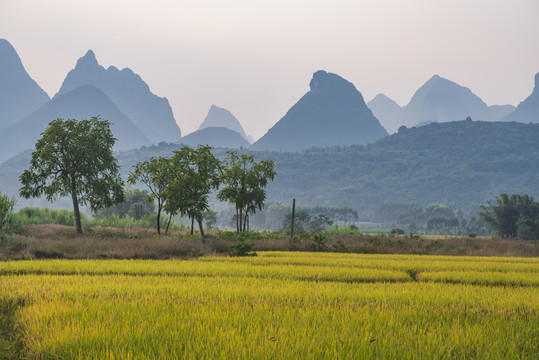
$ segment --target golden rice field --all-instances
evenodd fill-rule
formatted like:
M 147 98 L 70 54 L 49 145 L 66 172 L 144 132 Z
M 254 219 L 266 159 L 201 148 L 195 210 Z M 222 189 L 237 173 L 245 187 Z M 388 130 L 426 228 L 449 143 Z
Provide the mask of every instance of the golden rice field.
M 509 258 L 262 252 L 255 258 L 206 257 L 190 260 L 57 260 L 0 262 L 0 309 L 6 313 L 14 303 L 18 306 L 13 313 L 12 337 L 19 336 L 18 357 L 33 359 L 401 359 L 539 359 L 539 258 Z

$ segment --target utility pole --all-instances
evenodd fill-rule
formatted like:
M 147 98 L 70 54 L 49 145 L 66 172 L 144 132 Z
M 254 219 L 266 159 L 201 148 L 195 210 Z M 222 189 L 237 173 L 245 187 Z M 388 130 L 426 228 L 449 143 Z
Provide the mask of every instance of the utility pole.
M 293 241 L 294 237 L 294 230 L 295 212 L 295 197 L 293 200 L 292 210 L 291 223 L 291 241 Z

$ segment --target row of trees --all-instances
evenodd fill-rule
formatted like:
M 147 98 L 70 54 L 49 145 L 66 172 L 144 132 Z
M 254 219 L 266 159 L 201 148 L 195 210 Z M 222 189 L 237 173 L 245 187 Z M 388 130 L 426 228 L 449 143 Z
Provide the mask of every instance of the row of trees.
M 227 201 L 235 206 L 237 217 L 237 232 L 248 230 L 249 216 L 264 206 L 266 195 L 265 188 L 269 180 L 273 180 L 276 175 L 272 161 L 266 160 L 255 163 L 254 156 L 229 151 L 224 162 L 216 158 L 210 146 L 202 146 L 196 149 L 185 147 L 174 152 L 172 157 L 152 158 L 148 161 L 138 163 L 129 175 L 128 182 L 132 184 L 140 182 L 147 186 L 150 193 L 146 198 L 157 201 L 157 231 L 161 234 L 161 212 L 169 213 L 169 225 L 172 215 L 179 214 L 197 221 L 203 242 L 205 242 L 202 213 L 209 208 L 208 201 L 209 194 L 214 190 L 221 188 L 217 196 L 218 200 Z M 50 201 L 62 196 L 71 196 L 73 204 L 77 233 L 82 234 L 82 229 L 79 205 L 88 205 L 94 214 L 99 210 L 123 203 L 125 198 L 124 184 L 119 174 L 118 163 L 112 152 L 115 141 L 108 121 L 94 117 L 89 120 L 59 119 L 51 121 L 36 144 L 29 167 L 20 177 L 21 184 L 20 195 L 25 198 L 44 196 Z
M 130 174 L 128 179 L 129 183 L 134 184 L 141 182 L 147 186 L 150 192 L 149 197 L 157 201 L 157 231 L 161 233 L 160 224 L 161 212 L 169 213 L 169 222 L 172 215 L 179 214 L 198 222 L 202 241 L 205 242 L 203 226 L 203 213 L 209 209 L 208 199 L 211 192 L 221 187 L 217 195 L 217 199 L 228 202 L 234 206 L 236 213 L 236 229 L 238 233 L 248 230 L 249 216 L 259 210 L 263 208 L 266 197 L 265 188 L 269 180 L 273 180 L 276 174 L 273 168 L 273 162 L 269 160 L 255 162 L 253 155 L 240 155 L 235 151 L 228 151 L 224 164 L 213 155 L 209 146 L 202 146 L 195 149 L 186 147 L 174 152 L 173 156 L 169 158 L 164 157 L 152 158 L 148 161 L 138 163 Z

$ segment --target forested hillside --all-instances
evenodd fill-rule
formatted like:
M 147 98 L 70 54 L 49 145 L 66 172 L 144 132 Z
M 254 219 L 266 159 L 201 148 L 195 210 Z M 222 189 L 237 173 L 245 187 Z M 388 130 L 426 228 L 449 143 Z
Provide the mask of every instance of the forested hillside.
M 274 182 L 269 182 L 267 202 L 280 202 L 288 205 L 295 198 L 299 206 L 312 206 L 349 207 L 357 211 L 361 220 L 373 219 L 376 209 L 383 204 L 417 203 L 423 205 L 434 203 L 448 204 L 469 214 L 477 211 L 479 205 L 504 192 L 526 194 L 539 199 L 539 124 L 465 121 L 432 124 L 417 128 L 401 128 L 399 132 L 368 145 L 318 149 L 314 148 L 301 152 L 255 152 L 257 160 L 274 159 L 277 175 Z M 179 145 L 162 143 L 158 145 L 117 153 L 124 179 L 138 161 L 146 160 L 153 156 L 170 156 Z M 29 152 L 3 163 L 0 167 L 0 191 L 15 194 L 19 186 L 17 176 L 28 165 Z M 216 156 L 223 157 L 226 150 L 216 149 Z
M 467 212 L 476 210 L 477 206 L 503 192 L 526 194 L 539 198 L 539 125 L 514 123 L 459 121 L 460 122 L 438 123 L 411 129 L 402 128 L 399 132 L 369 145 L 326 149 L 313 149 L 298 153 L 280 153 L 274 152 L 258 153 L 257 157 L 273 159 L 276 163 L 277 178 L 268 187 L 268 198 L 273 201 L 290 202 L 294 196 L 301 205 L 347 206 L 359 210 L 360 218 L 369 217 L 378 206 L 386 202 L 401 203 L 418 202 L 422 204 L 435 203 L 444 203 L 456 206 Z

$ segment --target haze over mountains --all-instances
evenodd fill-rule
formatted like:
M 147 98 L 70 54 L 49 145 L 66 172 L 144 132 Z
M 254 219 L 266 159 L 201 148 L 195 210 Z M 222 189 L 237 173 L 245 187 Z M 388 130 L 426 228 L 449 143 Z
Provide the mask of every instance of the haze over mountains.
M 209 112 L 200 126 L 198 130 L 210 127 L 224 127 L 228 129 L 232 130 L 240 134 L 246 141 L 251 142 L 251 138 L 246 134 L 240 122 L 229 110 L 219 107 L 215 105 L 211 105 Z
M 530 96 L 515 107 L 508 105 L 489 106 L 469 89 L 436 75 L 419 88 L 406 106 L 402 107 L 383 94 L 377 95 L 367 106 L 360 92 L 352 83 L 335 74 L 320 70 L 314 73 L 307 93 L 261 138 L 250 147 L 244 128 L 229 110 L 212 105 L 198 131 L 182 137 L 167 100 L 152 93 L 148 85 L 132 69 L 102 68 L 91 50 L 78 60 L 75 67 L 66 77 L 61 88 L 52 100 L 27 74 L 16 52 L 6 40 L 0 41 L 0 191 L 17 196 L 18 177 L 27 166 L 30 154 L 38 138 L 49 122 L 59 117 L 81 119 L 99 115 L 112 123 L 112 131 L 118 139 L 116 150 L 127 150 L 118 154 L 124 175 L 129 172 L 137 161 L 146 160 L 152 155 L 165 156 L 182 143 L 191 146 L 206 144 L 216 147 L 252 149 L 258 158 L 270 158 L 276 162 L 277 178 L 268 188 L 268 201 L 286 202 L 295 197 L 305 205 L 347 206 L 361 210 L 368 218 L 376 205 L 388 201 L 411 202 L 453 202 L 468 209 L 503 192 L 524 193 L 538 197 L 539 161 L 539 125 L 503 122 L 499 120 L 539 123 L 539 74 L 535 75 L 535 86 Z M 457 121 L 470 117 L 475 121 Z M 224 150 L 216 150 L 222 157 Z M 420 126 L 431 122 L 440 123 Z
M 400 126 L 419 126 L 434 122 L 458 121 L 470 117 L 475 120 L 494 121 L 499 121 L 516 109 L 511 105 L 495 105 L 489 106 L 468 88 L 436 75 L 434 75 L 416 91 L 407 105 L 402 107 L 383 94 L 378 95 L 367 104 L 380 120 L 383 126 L 391 132 L 395 132 Z
M 536 73 L 534 80 L 534 88 L 531 95 L 518 105 L 514 112 L 509 114 L 502 119 L 505 121 L 513 121 L 522 122 L 539 123 L 539 73 Z
M 403 125 L 402 121 L 402 117 L 403 109 L 393 100 L 383 94 L 379 94 L 374 98 L 366 104 L 389 133 L 393 133 L 397 131 L 399 127 Z
M 293 151 L 305 149 L 311 147 L 327 147 L 340 145 L 363 144 L 374 141 L 389 134 L 379 123 L 365 103 L 363 97 L 353 84 L 335 74 L 317 70 L 314 74 L 310 83 L 310 91 L 305 94 L 265 135 L 252 145 L 252 150 L 272 150 Z
M 0 73 L 7 75 L 0 80 L 0 102 L 3 106 L 0 111 L 3 130 L 0 131 L 0 162 L 26 149 L 31 149 L 49 122 L 57 118 L 65 118 L 88 119 L 95 115 L 111 122 L 114 136 L 118 139 L 114 150 L 125 150 L 165 141 L 179 142 L 181 135 L 180 129 L 176 123 L 167 99 L 159 97 L 152 93 L 146 83 L 130 69 L 119 70 L 112 66 L 106 70 L 98 64 L 94 53 L 90 50 L 78 60 L 75 68 L 68 73 L 59 91 L 51 100 L 28 75 L 24 69 L 16 52 L 6 40 L 0 41 L 1 64 Z
M 469 214 L 476 214 L 479 205 L 504 192 L 525 194 L 539 199 L 539 124 L 506 122 L 457 121 L 458 122 L 434 123 L 421 127 L 403 128 L 397 133 L 383 138 L 369 145 L 355 145 L 336 148 L 314 149 L 298 152 L 283 152 L 275 151 L 253 152 L 257 160 L 270 159 L 274 161 L 277 177 L 267 186 L 267 203 L 278 202 L 290 204 L 293 197 L 302 206 L 346 206 L 358 210 L 363 220 L 372 219 L 377 207 L 382 204 L 439 203 L 448 204 Z M 147 160 L 152 156 L 169 156 L 182 145 L 162 143 L 160 145 L 130 150 L 117 154 L 122 175 L 125 179 L 137 162 Z M 16 195 L 19 187 L 17 178 L 28 165 L 30 155 L 29 151 L 0 164 L 0 188 L 5 193 Z M 216 149 L 215 154 L 222 158 L 225 154 L 224 149 Z M 44 201 L 41 206 L 50 205 Z
M 42 133 L 52 119 L 60 118 L 89 119 L 98 112 L 103 119 L 114 119 L 110 129 L 118 139 L 115 150 L 125 150 L 152 144 L 141 130 L 134 126 L 132 122 L 98 89 L 91 85 L 85 84 L 63 95 L 55 97 L 49 102 L 30 115 L 6 128 L 0 130 L 0 142 L 2 150 L 0 154 L 0 161 L 3 161 L 27 149 L 32 149 Z
M 128 68 L 120 70 L 112 65 L 106 69 L 99 64 L 94 53 L 90 50 L 76 62 L 76 66 L 67 75 L 60 89 L 52 100 L 27 74 L 15 50 L 6 40 L 0 40 L 0 105 L 0 162 L 32 146 L 49 121 L 59 117 L 87 118 L 98 115 L 114 124 L 113 131 L 118 140 L 116 150 L 123 150 L 163 142 L 183 143 L 193 146 L 205 143 L 215 147 L 250 148 L 254 150 L 300 151 L 313 147 L 319 148 L 371 143 L 396 131 L 401 126 L 418 126 L 433 122 L 457 121 L 470 117 L 474 120 L 539 122 L 539 104 L 538 75 L 533 93 L 516 108 L 511 105 L 497 105 L 489 106 L 469 89 L 436 75 L 417 90 L 407 105 L 402 107 L 381 93 L 366 105 L 361 94 L 352 83 L 335 74 L 321 70 L 314 73 L 310 85 L 310 90 L 261 138 L 250 146 L 250 139 L 237 119 L 228 110 L 212 105 L 199 130 L 182 138 L 180 129 L 175 120 L 167 99 L 153 94 L 148 86 L 138 75 Z
M 16 51 L 8 41 L 4 39 L 0 39 L 0 129 L 4 128 L 12 124 L 26 116 L 43 105 L 51 99 L 28 74 L 25 69 Z
M 246 134 L 241 124 L 235 116 L 228 110 L 212 104 L 207 115 L 197 131 L 187 135 L 181 139 L 181 143 L 189 146 L 208 145 L 213 147 L 234 148 L 248 148 L 250 144 L 249 138 Z
M 161 141 L 172 142 L 177 142 L 181 136 L 181 132 L 174 118 L 168 100 L 157 96 L 151 92 L 148 85 L 136 74 L 130 68 L 119 69 L 113 66 L 106 69 L 99 65 L 92 50 L 78 60 L 75 68 L 69 72 L 55 97 L 66 93 L 82 85 L 90 84 L 101 90 L 137 127 L 145 133 L 152 143 L 157 143 Z
M 181 143 L 192 147 L 196 147 L 200 145 L 209 145 L 213 147 L 229 148 L 233 148 L 237 149 L 242 148 L 247 148 L 251 145 L 237 132 L 225 127 L 207 127 L 187 135 L 181 139 Z

